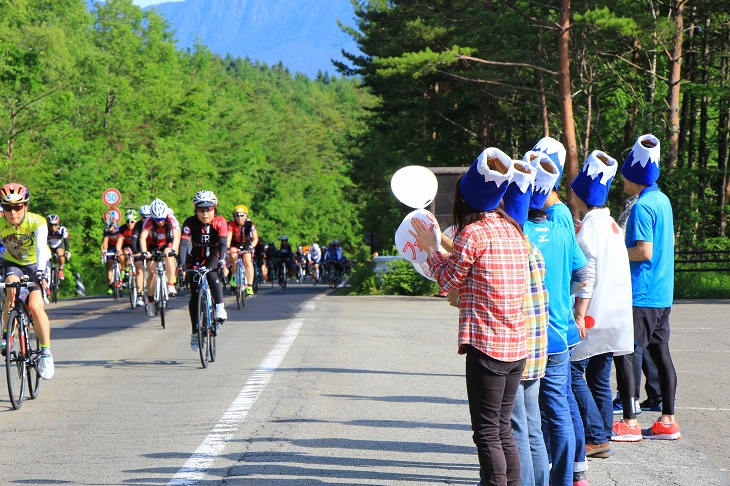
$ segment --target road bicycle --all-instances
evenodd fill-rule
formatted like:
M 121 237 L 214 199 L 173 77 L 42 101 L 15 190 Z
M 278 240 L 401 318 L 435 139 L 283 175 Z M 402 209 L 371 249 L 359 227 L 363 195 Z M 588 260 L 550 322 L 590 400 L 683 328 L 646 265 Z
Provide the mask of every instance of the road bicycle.
M 275 264 L 273 261 L 269 261 L 268 263 L 267 261 L 268 271 L 268 277 L 271 284 L 271 288 L 273 288 L 274 287 L 276 271 L 275 273 Z
M 288 274 L 287 268 L 289 263 L 287 259 L 286 261 L 281 261 L 278 276 L 278 280 L 279 284 L 282 289 L 286 289 L 287 284 Z
M 253 287 L 254 293 L 258 293 L 259 285 L 264 283 L 264 279 L 262 271 L 259 265 L 255 259 L 253 259 L 254 271 L 254 278 Z
M 156 268 L 156 276 L 154 293 L 153 297 L 154 301 L 154 306 L 145 305 L 146 311 L 149 316 L 159 315 L 161 320 L 161 325 L 164 330 L 166 326 L 165 321 L 165 309 L 168 300 L 166 271 L 165 264 L 165 260 L 166 256 L 175 256 L 176 252 L 173 250 L 166 255 L 161 251 L 156 249 L 151 252 L 151 259 L 157 263 Z
M 245 290 L 247 282 L 245 275 L 245 270 L 243 264 L 242 252 L 238 252 L 237 260 L 237 264 L 235 278 L 235 286 L 234 290 L 236 297 L 237 304 L 237 308 L 245 307 L 245 301 L 246 295 Z
M 295 263 L 296 273 L 296 279 L 297 283 L 302 283 L 306 276 L 305 266 L 305 262 L 303 261 L 298 261 Z
M 54 252 L 51 257 L 50 274 L 49 279 L 50 301 L 52 303 L 57 303 L 58 296 L 58 292 L 60 284 L 58 273 L 59 271 L 59 259 L 58 254 Z
M 136 275 L 136 268 L 134 264 L 134 259 L 133 254 L 129 253 L 127 254 L 128 260 L 126 271 L 126 285 L 129 296 L 130 305 L 134 310 L 137 306 L 137 295 L 138 293 Z
M 316 286 L 319 281 L 319 279 L 317 275 L 318 269 L 321 273 L 324 270 L 320 270 L 321 265 L 317 263 L 312 262 L 309 266 L 309 276 L 313 285 Z M 320 272 L 320 276 L 321 278 L 321 274 Z
M 203 368 L 207 368 L 209 362 L 214 362 L 216 358 L 216 353 L 217 349 L 216 344 L 217 330 L 220 324 L 213 318 L 213 300 L 207 280 L 207 274 L 213 270 L 203 266 L 186 271 L 194 274 L 193 280 L 199 287 L 196 311 L 198 348 L 202 366 Z
M 336 287 L 341 281 L 341 273 L 336 262 L 331 262 L 327 264 L 329 268 L 327 274 L 327 281 L 330 288 Z
M 121 294 L 121 288 L 122 284 L 121 271 L 118 255 L 113 251 L 107 251 L 106 256 L 113 256 L 112 273 L 112 279 L 111 283 L 112 295 L 113 300 L 118 300 Z
M 0 283 L 0 289 L 15 288 L 15 300 L 10 309 L 8 320 L 7 332 L 4 337 L 6 341 L 5 358 L 7 383 L 10 400 L 13 408 L 17 411 L 22 405 L 27 387 L 29 398 L 34 399 L 38 396 L 40 383 L 40 374 L 38 370 L 38 361 L 41 355 L 40 344 L 33 326 L 33 320 L 24 301 L 27 296 L 27 290 L 39 286 L 35 283 L 31 282 L 26 275 L 23 280 L 11 283 Z

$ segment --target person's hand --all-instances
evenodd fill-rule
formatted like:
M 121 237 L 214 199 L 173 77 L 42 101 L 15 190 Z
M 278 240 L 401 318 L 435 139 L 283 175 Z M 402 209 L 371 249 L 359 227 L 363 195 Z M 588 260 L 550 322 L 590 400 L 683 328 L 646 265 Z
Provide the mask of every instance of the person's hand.
M 459 291 L 460 290 L 457 289 L 453 290 L 447 294 L 447 299 L 450 305 L 450 306 L 454 307 L 458 309 L 459 307 Z
M 43 280 L 45 280 L 45 275 L 43 271 L 41 270 L 37 270 L 36 273 L 35 278 L 35 282 L 40 285 L 42 284 Z
M 585 324 L 585 320 L 584 316 L 576 314 L 574 317 L 578 330 L 580 337 L 581 341 L 585 337 L 586 333 Z
M 410 231 L 408 232 L 416 238 L 416 242 L 429 256 L 439 250 L 439 243 L 436 235 L 422 219 L 415 217 L 410 221 L 415 231 Z

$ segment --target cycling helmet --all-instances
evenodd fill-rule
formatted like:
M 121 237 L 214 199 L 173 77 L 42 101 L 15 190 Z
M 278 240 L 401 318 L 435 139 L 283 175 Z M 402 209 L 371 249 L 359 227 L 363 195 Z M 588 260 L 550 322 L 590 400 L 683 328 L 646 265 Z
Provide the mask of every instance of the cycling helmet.
M 233 211 L 234 217 L 236 214 L 240 214 L 242 213 L 247 215 L 249 212 L 247 206 L 243 205 L 236 205 Z
M 303 249 L 303 248 L 301 245 L 296 248 L 300 251 L 304 250 Z
M 312 248 L 315 248 L 313 249 L 317 250 L 319 249 L 319 245 L 317 243 L 313 243 Z
M 269 246 L 273 246 L 274 244 L 273 240 L 272 242 L 271 240 L 268 244 Z
M 56 214 L 51 214 L 47 216 L 48 224 L 52 225 L 56 225 L 60 224 L 60 219 L 58 215 Z
M 195 207 L 208 208 L 217 206 L 217 198 L 215 194 L 211 191 L 203 190 L 196 193 L 193 198 L 193 203 Z
M 284 235 L 281 236 L 281 241 L 288 241 L 288 236 Z
M 148 205 L 141 205 L 139 209 L 139 213 L 140 213 L 142 217 L 146 218 L 150 217 L 150 206 Z
M 0 203 L 5 204 L 27 203 L 29 200 L 29 190 L 24 186 L 17 183 L 7 183 L 0 190 Z
M 152 218 L 157 219 L 162 219 L 167 217 L 169 212 L 169 208 L 165 202 L 159 199 L 154 199 L 150 205 L 150 214 Z
M 130 209 L 126 211 L 125 218 L 127 222 L 136 222 L 138 218 L 137 213 L 134 209 Z
M 104 220 L 105 224 L 105 230 L 109 231 L 116 228 L 117 226 L 116 222 L 113 216 L 111 215 L 107 215 Z

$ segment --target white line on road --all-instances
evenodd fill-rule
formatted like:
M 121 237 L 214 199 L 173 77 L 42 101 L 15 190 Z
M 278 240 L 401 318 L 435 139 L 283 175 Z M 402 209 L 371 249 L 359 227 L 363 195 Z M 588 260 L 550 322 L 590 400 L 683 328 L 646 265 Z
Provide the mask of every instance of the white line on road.
M 216 459 L 223 451 L 227 443 L 239 429 L 241 423 L 254 403 L 261 394 L 293 343 L 297 336 L 308 314 L 314 310 L 316 301 L 320 300 L 325 294 L 320 294 L 307 302 L 285 330 L 277 343 L 252 374 L 237 397 L 205 439 L 184 465 L 169 482 L 167 486 L 195 485 L 203 478 Z

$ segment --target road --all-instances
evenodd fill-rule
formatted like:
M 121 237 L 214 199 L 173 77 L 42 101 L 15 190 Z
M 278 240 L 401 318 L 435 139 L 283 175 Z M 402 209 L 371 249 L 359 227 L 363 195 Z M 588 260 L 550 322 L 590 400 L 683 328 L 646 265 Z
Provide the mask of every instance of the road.
M 247 301 L 246 309 L 236 310 L 234 298 L 226 296 L 230 320 L 221 328 L 217 360 L 204 370 L 191 348 L 186 295 L 177 296 L 170 304 L 167 329 L 160 329 L 159 319 L 147 317 L 141 309 L 131 310 L 127 302 L 96 298 L 70 300 L 48 306 L 52 324 L 56 376 L 42 384 L 39 398 L 26 401 L 20 411 L 13 411 L 4 390 L 0 387 L 0 484 L 159 485 L 171 484 L 296 485 L 341 484 L 364 485 L 477 484 L 478 466 L 470 430 L 463 374 L 463 357 L 456 354 L 456 312 L 439 299 L 427 297 L 338 297 L 319 287 L 291 284 L 287 290 L 266 289 Z M 672 349 L 679 376 L 677 416 L 684 436 L 680 441 L 612 445 L 612 458 L 588 460 L 590 485 L 730 485 L 730 394 L 727 375 L 730 357 L 729 301 L 676 303 L 672 317 Z M 646 426 L 659 414 L 644 412 L 639 418 Z

